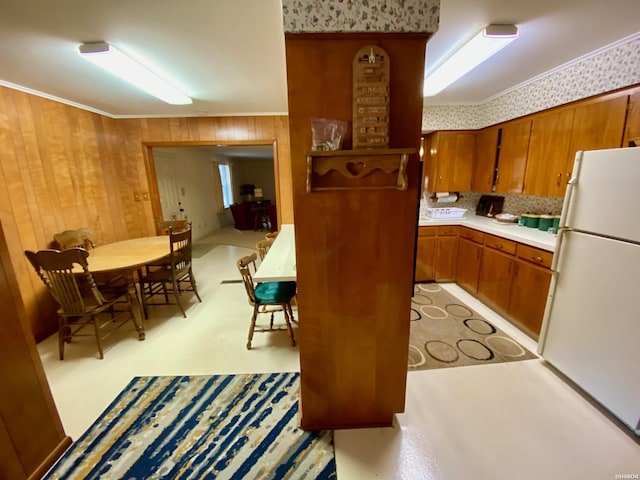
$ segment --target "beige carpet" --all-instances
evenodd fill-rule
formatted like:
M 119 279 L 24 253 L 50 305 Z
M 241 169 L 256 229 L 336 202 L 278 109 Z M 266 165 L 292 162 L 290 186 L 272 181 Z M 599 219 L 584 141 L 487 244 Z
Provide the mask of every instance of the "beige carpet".
M 410 340 L 408 370 L 422 370 L 449 367 L 488 364 L 533 359 L 537 357 L 488 321 L 435 283 L 415 284 L 412 300 Z

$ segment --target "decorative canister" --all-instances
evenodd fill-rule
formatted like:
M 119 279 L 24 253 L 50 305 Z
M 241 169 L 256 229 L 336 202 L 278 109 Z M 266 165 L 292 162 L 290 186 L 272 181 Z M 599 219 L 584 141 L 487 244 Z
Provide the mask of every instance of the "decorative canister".
M 525 226 L 529 228 L 538 228 L 540 217 L 540 215 L 532 214 L 527 214 L 525 220 Z
M 540 215 L 538 225 L 538 229 L 542 231 L 547 232 L 553 225 L 553 215 Z

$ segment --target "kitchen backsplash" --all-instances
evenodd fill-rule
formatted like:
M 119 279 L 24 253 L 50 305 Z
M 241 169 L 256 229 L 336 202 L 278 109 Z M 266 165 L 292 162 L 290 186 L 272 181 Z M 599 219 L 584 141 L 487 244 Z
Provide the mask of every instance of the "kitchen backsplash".
M 525 213 L 560 215 L 563 202 L 563 197 L 549 197 L 518 195 L 497 195 L 504 197 L 503 212 L 518 215 Z M 426 216 L 426 209 L 431 208 L 452 207 L 468 209 L 467 215 L 474 215 L 479 200 L 483 193 L 475 192 L 459 192 L 459 198 L 456 202 L 448 203 L 438 203 L 430 199 L 422 199 L 420 203 L 420 216 Z

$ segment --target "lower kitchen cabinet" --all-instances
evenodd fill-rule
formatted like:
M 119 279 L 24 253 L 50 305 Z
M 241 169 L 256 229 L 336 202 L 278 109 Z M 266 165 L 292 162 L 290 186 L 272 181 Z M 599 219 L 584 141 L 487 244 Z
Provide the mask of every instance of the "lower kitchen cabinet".
M 463 288 L 473 294 L 477 294 L 479 274 L 483 250 L 483 233 L 475 230 L 460 226 L 456 260 L 455 282 Z
M 509 305 L 509 298 L 512 282 L 513 256 L 485 246 L 483 254 L 478 283 L 478 298 L 491 307 L 502 312 L 506 312 Z
M 440 227 L 419 227 L 417 247 L 415 281 L 419 282 L 432 281 L 453 281 L 455 272 L 458 226 L 442 226 Z
M 547 268 L 537 266 L 525 261 L 517 260 L 514 265 L 513 280 L 507 313 L 515 320 L 532 333 L 536 335 L 540 333 L 551 277 L 551 271 Z
M 437 246 L 436 231 L 436 227 L 419 227 L 418 233 L 416 259 L 415 278 L 415 282 L 433 281 L 435 278 L 435 257 Z

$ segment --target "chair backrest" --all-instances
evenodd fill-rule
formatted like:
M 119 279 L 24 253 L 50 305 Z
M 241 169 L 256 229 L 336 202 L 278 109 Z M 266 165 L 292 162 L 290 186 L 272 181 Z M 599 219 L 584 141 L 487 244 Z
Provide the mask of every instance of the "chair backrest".
M 185 219 L 183 220 L 157 220 L 157 231 L 159 235 L 168 235 L 171 231 L 176 232 L 181 232 L 191 228 L 191 222 Z
M 59 305 L 64 314 L 81 314 L 87 311 L 87 306 L 82 292 L 90 293 L 96 301 L 90 306 L 102 305 L 104 300 L 96 285 L 95 281 L 89 270 L 87 260 L 89 254 L 84 248 L 72 248 L 62 251 L 50 249 L 42 250 L 37 252 L 29 251 L 24 252 L 38 275 L 47 287 Z M 74 265 L 79 265 L 82 269 L 82 273 L 73 273 Z
M 191 269 L 192 255 L 192 230 L 190 229 L 177 232 L 170 230 L 169 234 L 170 246 L 170 257 L 171 267 L 177 275 L 183 273 Z
M 249 299 L 249 303 L 253 306 L 256 302 L 255 291 L 253 278 L 251 272 L 251 268 L 256 272 L 256 264 L 257 256 L 255 252 L 251 254 L 240 258 L 237 262 L 237 267 L 242 277 L 243 283 Z
M 94 236 L 92 231 L 88 228 L 82 228 L 74 230 L 66 230 L 54 235 L 54 239 L 60 250 L 66 250 L 72 248 L 81 248 L 88 249 L 96 247 L 93 241 Z
M 260 241 L 256 243 L 256 247 L 261 260 L 264 260 L 265 257 L 270 248 L 273 243 L 274 239 L 268 239 L 264 238 L 266 239 Z

